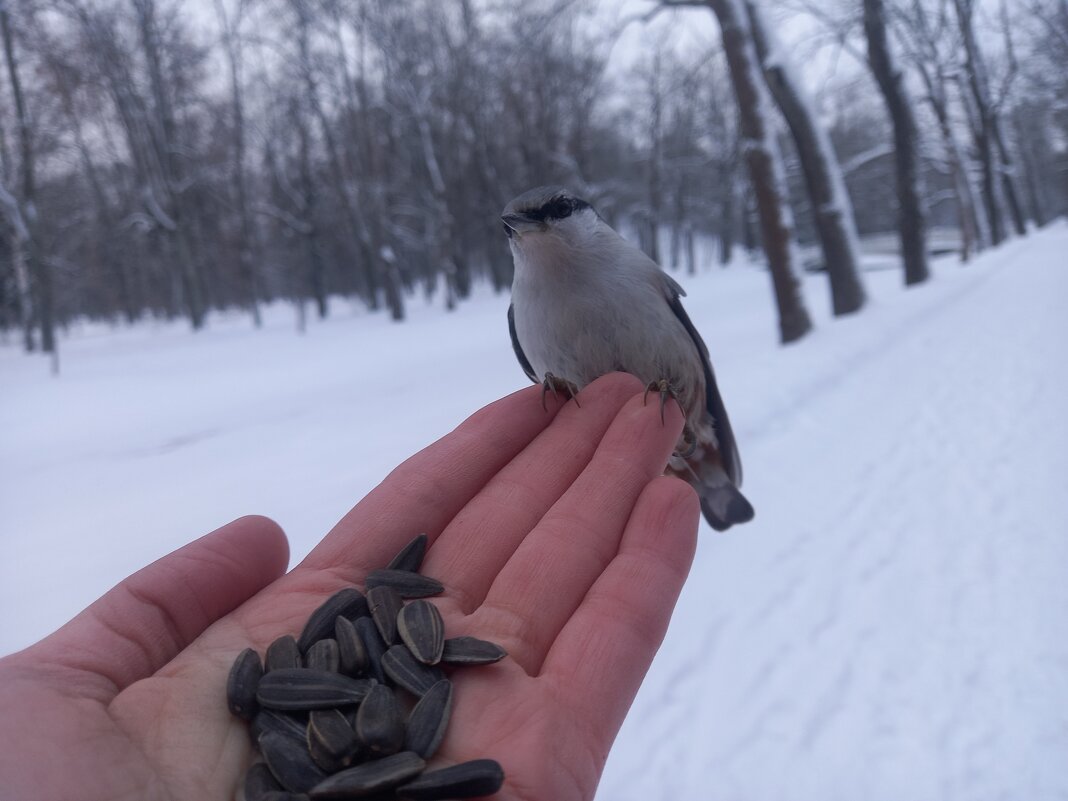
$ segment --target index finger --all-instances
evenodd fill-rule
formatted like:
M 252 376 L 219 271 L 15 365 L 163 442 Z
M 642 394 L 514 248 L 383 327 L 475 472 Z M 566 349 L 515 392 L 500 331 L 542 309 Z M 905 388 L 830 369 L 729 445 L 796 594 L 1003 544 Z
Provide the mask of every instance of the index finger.
M 324 540 L 300 564 L 296 570 L 328 570 L 344 581 L 361 581 L 369 570 L 384 566 L 402 545 L 420 533 L 427 533 L 431 542 L 488 481 L 549 425 L 564 401 L 547 397 L 547 411 L 542 405 L 541 388 L 536 386 L 520 390 L 481 409 L 446 436 L 405 461 L 337 523 Z

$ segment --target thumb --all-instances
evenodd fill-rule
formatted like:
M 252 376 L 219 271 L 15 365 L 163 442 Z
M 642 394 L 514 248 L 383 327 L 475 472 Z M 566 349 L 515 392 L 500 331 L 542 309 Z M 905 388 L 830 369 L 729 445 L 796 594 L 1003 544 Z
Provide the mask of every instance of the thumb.
M 268 518 L 246 515 L 173 552 L 128 577 L 52 635 L 26 651 L 43 662 L 77 670 L 92 678 L 103 679 L 100 701 L 106 701 L 132 683 L 155 673 L 187 646 L 208 627 L 283 574 L 288 563 L 288 543 L 280 527 Z

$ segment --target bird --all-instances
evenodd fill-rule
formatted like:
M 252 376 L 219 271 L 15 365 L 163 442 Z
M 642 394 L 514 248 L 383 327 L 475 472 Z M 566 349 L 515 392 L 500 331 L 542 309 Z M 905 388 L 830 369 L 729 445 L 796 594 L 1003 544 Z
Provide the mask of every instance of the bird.
M 741 492 L 742 467 L 734 434 L 717 384 L 706 345 L 682 306 L 683 288 L 642 251 L 615 231 L 588 202 L 562 186 L 543 186 L 528 190 L 507 203 L 500 217 L 514 261 L 511 301 L 507 314 L 511 342 L 520 366 L 531 381 L 542 386 L 543 404 L 546 392 L 565 393 L 577 402 L 577 391 L 603 374 L 619 370 L 634 375 L 659 396 L 662 417 L 665 403 L 674 398 L 686 417 L 683 431 L 666 470 L 688 481 L 697 492 L 704 518 L 718 532 L 753 519 L 755 509 Z

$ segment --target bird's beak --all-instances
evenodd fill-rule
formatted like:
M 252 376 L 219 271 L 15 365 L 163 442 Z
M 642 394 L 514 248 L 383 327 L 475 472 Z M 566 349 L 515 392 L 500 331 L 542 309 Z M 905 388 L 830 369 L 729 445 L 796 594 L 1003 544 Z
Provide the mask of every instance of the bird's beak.
M 544 222 L 539 221 L 521 213 L 508 213 L 501 216 L 501 220 L 504 226 L 506 233 L 510 239 L 514 236 L 535 231 L 544 231 L 547 227 Z

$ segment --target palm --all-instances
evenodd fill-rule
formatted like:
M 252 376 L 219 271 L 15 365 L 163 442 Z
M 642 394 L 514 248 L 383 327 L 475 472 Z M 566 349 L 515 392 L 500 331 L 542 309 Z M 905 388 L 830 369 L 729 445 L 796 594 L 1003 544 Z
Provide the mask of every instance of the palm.
M 253 756 L 245 725 L 228 714 L 224 696 L 225 676 L 237 652 L 250 645 L 261 651 L 280 633 L 298 633 L 309 612 L 329 594 L 381 566 L 415 533 L 427 530 L 432 541 L 421 571 L 443 581 L 447 592 L 436 600 L 449 636 L 474 635 L 503 644 L 511 657 L 493 666 L 456 671 L 453 716 L 439 759 L 448 763 L 483 757 L 501 761 L 507 778 L 500 799 L 591 798 L 611 742 L 661 638 L 692 555 L 697 509 L 690 489 L 678 480 L 658 478 L 682 424 L 677 412 L 664 427 L 654 406 L 643 409 L 635 379 L 616 375 L 590 385 L 576 404 L 542 412 L 537 389 L 524 390 L 485 409 L 449 436 L 407 461 L 345 517 L 300 566 L 284 576 L 285 543 L 275 526 L 261 519 L 244 519 L 142 571 L 51 638 L 0 663 L 7 676 L 0 689 L 23 728 L 3 731 L 17 747 L 82 760 L 79 771 L 54 770 L 51 757 L 35 772 L 10 744 L 0 743 L 0 771 L 41 798 L 231 798 Z

